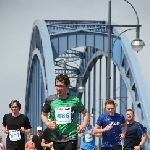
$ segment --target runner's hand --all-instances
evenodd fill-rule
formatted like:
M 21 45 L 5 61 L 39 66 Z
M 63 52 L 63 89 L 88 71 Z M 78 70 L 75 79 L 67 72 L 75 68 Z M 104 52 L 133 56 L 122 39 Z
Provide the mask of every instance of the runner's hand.
M 140 146 L 136 146 L 135 145 L 134 150 L 140 150 L 142 148 Z
M 92 132 L 93 131 L 88 130 L 88 134 L 93 135 L 95 134 Z
M 48 147 L 51 148 L 53 147 L 53 142 L 50 142 Z
M 52 122 L 48 122 L 47 125 L 51 130 L 55 130 L 56 129 L 58 125 L 57 126 L 56 121 L 50 121 Z
M 78 126 L 78 132 L 83 133 L 85 131 L 86 127 L 82 124 Z
M 20 131 L 23 133 L 25 133 L 25 131 L 24 127 L 21 127 Z
M 122 140 L 126 137 L 125 136 L 123 133 L 119 135 L 120 139 L 121 140 Z
M 7 129 L 5 129 L 4 133 L 8 134 L 9 132 L 9 130 Z
M 114 127 L 112 126 L 114 125 L 110 124 L 108 125 L 104 128 L 106 132 L 107 131 L 108 131 Z

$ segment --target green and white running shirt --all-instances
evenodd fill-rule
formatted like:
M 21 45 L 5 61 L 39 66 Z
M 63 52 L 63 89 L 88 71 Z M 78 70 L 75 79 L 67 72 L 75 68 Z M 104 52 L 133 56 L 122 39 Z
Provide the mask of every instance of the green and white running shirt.
M 56 130 L 52 130 L 51 133 L 54 141 L 61 142 L 65 142 L 71 140 L 76 140 L 77 138 L 77 118 L 78 112 L 82 112 L 85 108 L 84 106 L 79 99 L 75 96 L 68 95 L 68 98 L 63 100 L 59 98 L 55 97 L 58 95 L 52 95 L 54 96 L 49 96 L 46 101 L 44 106 L 43 107 L 42 111 L 46 113 L 50 112 L 50 120 L 52 121 L 56 121 L 56 124 L 58 124 L 58 126 Z

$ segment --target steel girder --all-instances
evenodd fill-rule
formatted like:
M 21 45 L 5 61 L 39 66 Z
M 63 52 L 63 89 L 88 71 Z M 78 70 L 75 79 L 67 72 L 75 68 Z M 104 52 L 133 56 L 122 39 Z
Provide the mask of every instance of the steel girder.
M 27 106 L 30 105 L 34 105 L 41 99 L 41 103 L 43 103 L 46 97 L 51 94 L 55 94 L 55 89 L 54 84 L 55 74 L 63 73 L 64 69 L 63 66 L 64 58 L 66 59 L 67 69 L 67 73 L 71 78 L 75 78 L 83 74 L 85 85 L 89 77 L 89 72 L 94 66 L 97 61 L 103 57 L 107 57 L 107 29 L 105 21 L 61 21 L 50 20 L 42 21 L 38 20 L 34 22 L 32 35 L 31 39 L 28 66 L 27 76 L 26 97 L 26 114 L 31 116 L 32 109 Z M 112 44 L 114 40 L 116 42 L 112 46 L 113 52 L 112 59 L 114 66 L 114 77 L 113 95 L 115 99 L 115 92 L 116 88 L 115 83 L 116 80 L 115 71 L 117 67 L 119 71 L 121 76 L 121 82 L 126 87 L 120 87 L 121 92 L 126 93 L 127 89 L 132 97 L 132 101 L 134 108 L 137 112 L 140 120 L 148 127 L 148 133 L 150 128 L 148 124 L 148 116 L 150 116 L 150 112 L 148 111 L 150 104 L 149 95 L 137 60 L 125 35 L 122 35 L 121 38 L 116 37 L 122 32 L 121 29 L 116 29 L 116 33 L 115 36 L 112 32 Z M 34 91 L 35 86 L 34 86 L 39 78 L 34 75 L 34 74 L 40 73 L 41 79 L 41 83 L 39 88 Z M 34 72 L 35 67 L 37 63 L 38 65 L 39 72 Z M 74 94 L 76 92 L 77 83 L 73 90 Z M 82 46 L 83 46 L 83 50 L 77 50 Z M 76 62 L 77 65 L 73 65 L 72 62 Z M 124 102 L 124 98 L 120 101 Z M 38 95 L 39 92 L 43 94 Z M 34 79 L 34 82 L 31 81 Z M 38 115 L 39 113 L 37 109 Z

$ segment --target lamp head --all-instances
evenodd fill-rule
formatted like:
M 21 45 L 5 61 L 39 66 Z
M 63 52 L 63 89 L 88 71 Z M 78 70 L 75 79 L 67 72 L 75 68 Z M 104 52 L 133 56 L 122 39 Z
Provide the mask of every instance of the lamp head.
M 95 114 L 91 114 L 90 117 L 93 117 L 94 115 Z
M 78 91 L 81 93 L 83 93 L 85 89 L 84 87 L 80 85 L 78 88 Z
M 138 52 L 139 51 L 143 49 L 143 46 L 145 46 L 145 44 L 141 39 L 137 38 L 136 39 L 132 41 L 131 45 L 133 49 L 134 50 Z

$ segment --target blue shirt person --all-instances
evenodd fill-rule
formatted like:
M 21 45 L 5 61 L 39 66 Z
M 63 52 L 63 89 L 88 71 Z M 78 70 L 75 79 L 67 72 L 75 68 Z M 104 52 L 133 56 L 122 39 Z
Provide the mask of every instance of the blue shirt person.
M 127 127 L 126 121 L 124 116 L 121 114 L 115 113 L 115 110 L 116 108 L 114 100 L 110 99 L 109 99 L 105 101 L 105 108 L 107 113 L 105 114 L 101 114 L 98 118 L 94 129 L 94 133 L 98 133 L 102 132 L 102 141 L 101 150 L 109 150 L 113 149 L 122 150 L 121 140 L 123 140 L 124 139 Z M 106 126 L 107 127 L 110 126 L 110 130 L 106 130 Z
M 140 150 L 141 148 L 147 140 L 147 132 L 145 128 L 144 129 L 143 125 L 138 122 L 134 121 L 134 111 L 132 109 L 128 109 L 126 112 L 127 128 L 126 134 L 124 140 L 124 150 L 132 150 L 137 149 L 135 150 Z
M 90 124 L 90 120 L 88 120 L 85 132 L 84 133 L 80 133 L 79 132 L 78 137 L 82 137 L 81 148 L 83 150 L 95 150 L 95 136 L 99 137 L 100 138 L 101 138 L 101 134 L 99 132 L 98 134 L 94 134 L 93 131 L 94 127 L 91 125 Z

